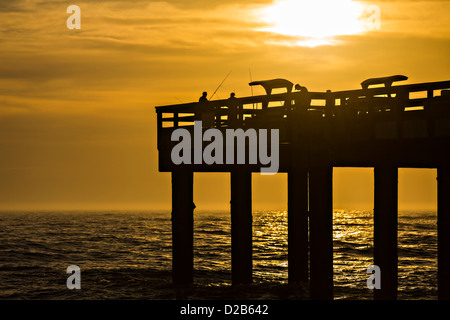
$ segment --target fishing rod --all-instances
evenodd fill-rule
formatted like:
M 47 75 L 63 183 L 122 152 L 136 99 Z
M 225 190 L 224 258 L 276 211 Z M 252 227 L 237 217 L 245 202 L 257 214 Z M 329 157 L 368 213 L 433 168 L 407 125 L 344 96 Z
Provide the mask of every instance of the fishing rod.
M 222 85 L 231 73 L 233 71 L 230 71 L 220 84 L 208 100 L 211 100 L 214 95 L 215 95 L 218 90 Z

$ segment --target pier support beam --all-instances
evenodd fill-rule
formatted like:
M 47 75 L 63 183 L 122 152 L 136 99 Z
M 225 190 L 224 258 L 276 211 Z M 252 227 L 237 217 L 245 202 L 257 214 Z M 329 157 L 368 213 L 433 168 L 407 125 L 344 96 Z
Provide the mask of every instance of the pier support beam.
M 374 264 L 380 268 L 381 276 L 381 289 L 374 289 L 374 298 L 378 300 L 397 300 L 398 272 L 397 230 L 398 224 L 398 167 L 387 165 L 380 165 L 374 167 Z
M 232 255 L 231 259 L 232 269 L 232 284 L 247 284 L 252 282 L 252 186 L 251 171 L 242 170 L 231 171 L 231 237 Z
M 308 194 L 308 173 L 306 169 L 303 170 L 294 168 L 291 172 L 288 172 L 288 279 L 289 283 L 308 282 Z
M 193 171 L 177 171 L 172 173 L 172 234 L 173 278 L 174 285 L 190 285 L 193 281 L 193 211 L 195 206 L 193 202 Z
M 443 166 L 438 168 L 438 173 L 437 177 L 438 183 L 438 300 L 450 300 L 450 166 Z
M 310 235 L 310 293 L 311 299 L 318 299 L 322 300 L 329 299 L 333 299 L 333 212 L 332 189 L 332 175 L 333 171 L 332 166 L 326 165 L 310 169 L 309 181 Z

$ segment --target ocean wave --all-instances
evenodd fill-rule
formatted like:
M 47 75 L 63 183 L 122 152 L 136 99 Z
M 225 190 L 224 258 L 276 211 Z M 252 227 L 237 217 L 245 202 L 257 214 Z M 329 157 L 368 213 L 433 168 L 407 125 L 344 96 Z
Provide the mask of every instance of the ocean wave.
M 171 271 L 172 247 L 170 212 L 21 212 L 0 215 L 0 282 L 2 286 L 0 298 L 5 299 L 176 299 L 181 297 L 205 299 L 246 298 L 300 298 L 305 291 L 287 286 L 287 212 L 258 212 L 253 215 L 253 267 L 254 285 L 237 287 L 231 286 L 231 237 L 229 212 L 215 213 L 195 213 L 194 228 L 194 286 L 185 290 L 173 288 Z M 359 298 L 367 294 L 364 287 L 367 276 L 365 271 L 373 256 L 373 213 L 339 211 L 335 213 L 333 250 L 335 266 L 335 299 Z M 431 285 L 436 277 L 436 216 L 428 213 L 422 216 L 415 213 L 410 217 L 402 213 L 399 217 L 399 260 L 400 290 L 403 298 L 407 296 L 409 287 L 412 299 L 421 295 L 426 298 L 435 293 L 435 287 Z M 80 265 L 82 275 L 82 290 L 77 292 L 66 288 L 66 267 L 72 264 Z

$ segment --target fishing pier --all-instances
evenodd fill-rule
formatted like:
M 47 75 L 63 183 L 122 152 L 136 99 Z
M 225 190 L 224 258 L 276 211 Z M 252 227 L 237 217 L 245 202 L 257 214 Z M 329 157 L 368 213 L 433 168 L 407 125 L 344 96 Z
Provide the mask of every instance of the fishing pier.
M 193 172 L 229 172 L 231 185 L 231 268 L 233 284 L 252 283 L 252 175 L 268 165 L 259 159 L 255 161 L 210 162 L 196 161 L 197 151 L 192 143 L 190 152 L 183 151 L 183 157 L 191 159 L 182 163 L 174 163 L 172 151 L 181 142 L 173 139 L 173 134 L 178 128 L 192 135 L 214 129 L 213 133 L 226 135 L 227 129 L 258 130 L 277 130 L 279 151 L 278 172 L 288 173 L 288 283 L 309 282 L 310 299 L 333 299 L 333 192 L 332 183 L 334 167 L 374 167 L 374 263 L 381 269 L 381 289 L 374 289 L 374 299 L 397 299 L 398 259 L 397 247 L 398 213 L 398 168 L 438 168 L 438 299 L 450 299 L 450 81 L 409 84 L 401 84 L 406 77 L 399 75 L 365 80 L 357 90 L 313 92 L 282 79 L 252 82 L 251 85 L 262 85 L 267 93 L 263 95 L 156 107 L 159 171 L 172 173 L 172 188 L 173 280 L 174 284 L 191 284 L 193 279 Z M 285 88 L 285 93 L 272 93 L 272 89 Z M 201 153 L 208 147 L 208 143 L 203 142 Z M 224 145 L 223 154 L 230 150 Z M 233 160 L 237 160 L 235 151 Z

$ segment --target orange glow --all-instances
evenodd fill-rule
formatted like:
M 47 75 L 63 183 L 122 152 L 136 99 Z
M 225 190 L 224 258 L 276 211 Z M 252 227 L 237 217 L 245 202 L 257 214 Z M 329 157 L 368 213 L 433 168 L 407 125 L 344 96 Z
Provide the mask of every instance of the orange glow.
M 361 1 L 337 0 L 162 1 L 80 1 L 75 2 L 81 9 L 81 30 L 69 30 L 66 25 L 68 6 L 32 1 L 3 1 L 0 12 L 0 62 L 0 209 L 19 208 L 130 208 L 171 209 L 170 175 L 158 172 L 157 159 L 155 106 L 196 101 L 204 90 L 211 95 L 229 71 L 233 72 L 214 97 L 227 98 L 234 91 L 237 97 L 265 94 L 247 86 L 251 77 L 255 80 L 284 78 L 315 91 L 358 89 L 362 80 L 372 77 L 404 73 L 414 83 L 448 80 L 450 67 L 448 56 L 450 37 L 450 1 L 416 1 L 413 6 L 408 0 Z M 336 170 L 336 207 L 371 208 L 371 191 L 370 174 L 358 176 L 354 171 L 340 176 Z M 277 174 L 274 178 L 254 178 L 254 209 L 286 208 L 286 176 Z M 197 207 L 229 210 L 229 175 L 211 175 L 206 180 L 196 198 Z M 415 176 L 407 197 L 398 198 L 412 207 L 428 204 L 429 200 L 417 201 L 428 190 L 434 190 L 435 184 Z M 369 3 L 381 6 L 382 32 L 370 32 L 358 15 Z M 353 185 L 356 191 L 351 194 L 343 192 Z

